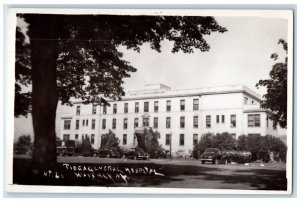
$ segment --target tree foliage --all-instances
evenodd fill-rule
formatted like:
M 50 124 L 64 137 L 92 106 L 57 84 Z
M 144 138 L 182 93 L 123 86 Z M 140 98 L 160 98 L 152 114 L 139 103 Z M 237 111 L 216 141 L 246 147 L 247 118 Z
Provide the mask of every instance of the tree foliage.
M 84 136 L 86 137 L 82 137 L 81 150 L 81 154 L 84 156 L 91 156 L 93 153 L 93 148 L 91 144 L 90 139 L 88 135 Z
M 109 132 L 105 134 L 104 133 L 101 137 L 101 145 L 100 147 L 106 146 L 118 148 L 119 146 L 120 141 L 119 138 L 117 138 L 115 134 L 110 130 L 109 131 Z
M 286 55 L 284 62 L 278 62 L 274 64 L 270 73 L 270 79 L 260 80 L 256 85 L 256 87 L 263 86 L 267 88 L 267 93 L 263 96 L 264 100 L 262 100 L 261 105 L 262 108 L 272 110 L 273 114 L 270 118 L 274 121 L 273 122 L 274 128 L 278 123 L 282 127 L 286 127 L 287 121 L 287 66 L 288 58 Z M 288 44 L 281 38 L 278 43 L 282 45 L 284 50 L 287 55 L 288 49 Z M 271 57 L 274 61 L 278 61 L 278 53 L 272 53 Z
M 150 155 L 150 158 L 157 158 L 159 154 L 163 153 L 163 149 L 161 145 L 159 144 L 158 140 L 160 137 L 160 133 L 151 129 L 147 130 L 148 129 L 144 129 L 144 133 L 145 134 L 141 135 L 141 139 L 142 140 L 138 141 L 138 147 L 142 148 L 142 149 Z
M 212 141 L 213 145 L 213 147 L 218 148 L 221 150 L 230 150 L 235 149 L 235 140 L 228 132 L 224 132 L 222 133 L 218 133 L 214 136 L 213 137 Z
M 23 135 L 19 137 L 17 142 L 16 142 L 14 146 L 17 148 L 20 148 L 28 150 L 31 148 L 32 144 L 31 140 L 31 136 L 29 135 Z
M 248 149 L 247 136 L 245 135 L 240 135 L 237 140 L 236 143 L 236 149 L 239 151 L 248 151 Z

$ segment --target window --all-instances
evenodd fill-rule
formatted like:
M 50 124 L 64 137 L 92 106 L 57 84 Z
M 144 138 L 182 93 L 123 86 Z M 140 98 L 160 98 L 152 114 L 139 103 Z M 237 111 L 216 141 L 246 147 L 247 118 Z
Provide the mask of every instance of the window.
M 115 117 L 112 121 L 112 129 L 116 129 L 116 120 Z
M 219 115 L 217 115 L 216 118 L 216 123 L 219 123 Z
M 180 117 L 180 128 L 184 128 L 185 126 L 185 117 Z
M 124 113 L 128 113 L 128 103 L 125 103 L 124 106 Z
M 194 116 L 193 119 L 193 126 L 194 128 L 198 128 L 198 116 Z
M 260 127 L 260 114 L 249 114 L 248 117 L 248 127 Z
M 102 119 L 102 129 L 106 129 L 106 119 Z
M 185 110 L 185 100 L 180 100 L 180 110 L 183 111 Z
M 184 145 L 184 134 L 180 134 L 180 136 L 179 145 L 182 146 Z
M 230 126 L 232 127 L 236 127 L 236 115 L 231 115 L 231 122 Z
M 76 129 L 79 129 L 79 120 L 76 120 Z
M 144 112 L 149 112 L 149 102 L 144 102 Z
M 71 122 L 71 120 L 64 120 L 64 130 L 70 130 Z
M 171 128 L 171 117 L 166 117 L 166 128 Z
M 138 113 L 139 111 L 139 103 L 137 101 L 135 104 L 135 113 Z
M 267 114 L 266 120 L 267 128 L 269 128 L 269 116 Z
M 105 104 L 103 107 L 103 114 L 106 114 L 107 112 L 107 106 Z
M 248 97 L 244 97 L 244 104 L 248 104 Z
M 144 127 L 148 127 L 149 125 L 149 118 L 145 117 L 147 118 L 143 118 L 143 125 Z
M 211 117 L 212 116 L 208 115 L 206 117 L 206 128 L 210 128 L 211 126 Z
M 166 134 L 166 140 L 165 144 L 168 145 L 170 145 L 170 141 L 171 137 L 170 139 L 171 135 L 172 134 Z
M 76 115 L 80 115 L 80 106 L 77 106 L 76 109 Z
M 159 107 L 158 103 L 159 105 L 158 101 L 155 101 L 154 104 L 154 112 L 158 112 Z
M 196 145 L 198 142 L 198 134 L 193 134 L 193 145 Z
M 95 135 L 93 134 L 91 134 L 91 144 L 94 144 L 95 140 Z
M 83 127 L 85 124 L 85 120 L 83 120 L 83 125 L 82 123 Z
M 128 119 L 126 118 L 124 118 L 123 127 L 123 129 L 127 129 L 128 125 Z
M 116 114 L 117 112 L 117 104 L 113 104 L 113 114 Z
M 123 134 L 123 145 L 126 145 L 127 143 L 127 134 Z
M 91 128 L 94 129 L 95 129 L 95 119 L 92 119 L 92 124 Z
M 222 115 L 222 123 L 226 122 L 225 121 L 225 115 Z
M 63 140 L 66 141 L 70 140 L 70 134 L 64 134 L 63 136 Z
M 86 121 L 86 126 L 88 126 L 88 118 Z
M 171 101 L 169 99 L 166 103 L 166 111 L 171 111 Z
M 193 110 L 199 110 L 199 99 L 193 99 Z
M 153 128 L 158 128 L 158 117 L 154 117 Z
M 98 106 L 94 105 L 92 107 L 92 114 L 96 114 L 96 107 Z
M 134 121 L 134 128 L 138 127 L 138 122 L 139 122 L 138 118 L 135 118 Z
M 78 140 L 79 136 L 78 134 L 75 134 L 75 140 Z

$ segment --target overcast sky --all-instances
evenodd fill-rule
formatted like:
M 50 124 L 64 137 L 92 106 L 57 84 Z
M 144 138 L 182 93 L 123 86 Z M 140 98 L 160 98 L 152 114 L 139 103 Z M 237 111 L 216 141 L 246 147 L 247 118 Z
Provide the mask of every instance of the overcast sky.
M 201 52 L 197 50 L 192 54 L 185 54 L 181 52 L 175 54 L 171 53 L 172 43 L 165 41 L 162 44 L 162 53 L 156 52 L 150 48 L 149 44 L 142 45 L 140 53 L 120 47 L 120 51 L 124 52 L 124 59 L 128 60 L 137 70 L 130 78 L 125 79 L 124 91 L 139 90 L 143 89 L 145 84 L 161 83 L 169 86 L 173 89 L 182 89 L 208 87 L 217 86 L 239 84 L 245 85 L 261 94 L 265 94 L 265 89 L 256 89 L 255 86 L 259 79 L 264 79 L 269 78 L 269 73 L 274 63 L 274 61 L 269 58 L 272 53 L 276 52 L 284 56 L 281 45 L 276 44 L 280 38 L 287 40 L 287 20 L 256 17 L 216 17 L 217 22 L 228 29 L 224 34 L 216 33 L 205 37 L 210 45 L 210 52 Z M 24 134 L 32 134 L 32 125 L 30 119 L 15 119 L 15 137 Z

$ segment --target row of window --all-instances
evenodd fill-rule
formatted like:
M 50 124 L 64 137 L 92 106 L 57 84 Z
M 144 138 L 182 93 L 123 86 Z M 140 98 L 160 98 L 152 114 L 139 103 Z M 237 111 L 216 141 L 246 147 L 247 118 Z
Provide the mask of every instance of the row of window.
M 260 127 L 260 114 L 249 114 L 248 117 L 248 127 Z M 236 115 L 230 115 L 230 126 L 232 127 L 236 127 Z M 211 115 L 206 115 L 206 128 L 210 128 L 211 126 Z M 220 123 L 220 116 L 218 115 L 216 115 L 216 123 Z M 225 123 L 225 115 L 221 115 L 222 119 L 221 118 L 222 123 Z
M 199 99 L 193 99 L 193 110 L 198 110 L 199 108 Z M 153 111 L 156 112 L 160 111 L 159 110 L 159 101 L 154 101 L 154 107 Z M 139 102 L 135 102 L 134 112 L 138 114 L 140 110 L 139 105 L 140 104 Z M 180 110 L 183 111 L 185 110 L 185 100 L 183 99 L 181 100 L 180 101 Z M 166 103 L 166 111 L 171 111 L 171 100 L 167 100 Z M 144 102 L 144 112 L 149 112 L 149 102 L 147 101 L 148 102 Z M 124 113 L 128 113 L 129 103 L 124 103 Z M 113 104 L 113 114 L 116 114 L 117 112 L 117 103 Z M 81 109 L 79 105 L 76 108 L 76 115 L 80 115 L 80 109 Z M 92 108 L 92 114 L 96 114 L 96 105 L 93 105 Z M 105 105 L 103 108 L 103 114 L 106 114 L 107 112 L 107 108 Z
M 64 120 L 64 130 L 70 130 L 71 126 L 71 120 Z M 95 119 L 92 119 L 91 129 L 95 129 L 96 121 Z M 84 120 L 86 119 L 82 120 L 82 126 L 88 126 L 88 119 Z M 75 129 L 78 130 L 80 126 L 80 120 L 76 120 L 76 122 Z
M 70 134 L 63 134 L 63 140 L 66 141 L 70 140 Z M 91 144 L 94 144 L 95 142 L 95 134 L 91 134 L 91 136 L 90 140 Z M 75 140 L 78 141 L 79 139 L 79 135 L 77 134 L 75 134 Z M 82 134 L 82 138 L 83 140 L 84 136 L 89 136 L 86 134 L 87 135 Z
M 193 126 L 194 128 L 198 128 L 199 124 L 198 123 L 199 121 L 198 116 L 194 116 L 193 119 Z M 142 126 L 145 127 L 149 127 L 149 119 L 150 118 L 147 117 L 143 118 L 143 122 Z M 185 117 L 183 116 L 181 117 L 180 118 L 180 128 L 185 128 Z M 153 120 L 153 128 L 158 128 L 158 122 L 159 124 L 158 117 L 154 117 Z M 166 128 L 171 128 L 171 117 L 166 117 Z M 123 121 L 123 129 L 127 129 L 128 127 L 128 118 L 124 118 Z M 116 117 L 115 119 L 114 117 L 112 120 L 112 129 L 116 129 L 117 121 Z M 139 118 L 135 118 L 134 121 L 134 128 L 139 127 Z M 102 129 L 106 129 L 107 126 L 105 125 L 107 124 L 106 119 L 102 119 Z

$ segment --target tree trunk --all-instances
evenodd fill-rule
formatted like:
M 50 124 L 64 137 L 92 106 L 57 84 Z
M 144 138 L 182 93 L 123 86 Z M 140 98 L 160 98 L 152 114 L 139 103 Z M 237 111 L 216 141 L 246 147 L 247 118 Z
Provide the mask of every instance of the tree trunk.
M 56 139 L 55 126 L 56 110 L 58 101 L 58 97 L 56 79 L 56 62 L 58 54 L 57 47 L 57 41 L 44 39 L 41 40 L 37 39 L 31 39 L 31 46 L 32 78 L 32 114 L 34 134 L 34 144 L 32 160 L 35 174 L 41 174 L 45 169 L 49 169 L 56 165 Z

